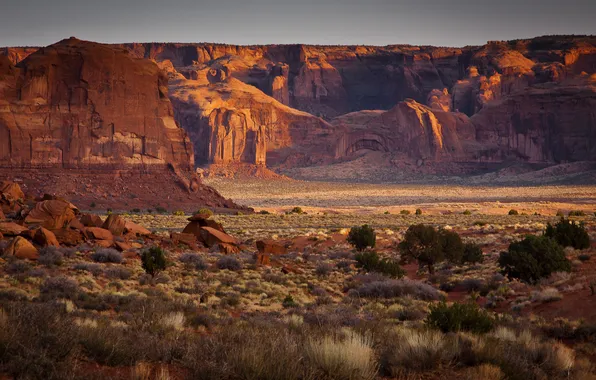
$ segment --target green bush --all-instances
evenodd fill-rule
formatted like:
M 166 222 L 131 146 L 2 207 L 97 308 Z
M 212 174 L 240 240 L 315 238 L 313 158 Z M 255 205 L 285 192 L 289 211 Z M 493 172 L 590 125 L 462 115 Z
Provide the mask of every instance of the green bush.
M 373 251 L 366 252 L 358 253 L 354 256 L 357 263 L 357 266 L 369 272 L 374 271 L 377 267 L 380 259 L 377 253 Z
M 173 215 L 176 216 L 184 216 L 185 214 L 185 212 L 181 210 L 177 210 L 173 212 Z
M 576 249 L 585 249 L 590 247 L 590 238 L 583 224 L 571 221 L 562 217 L 559 222 L 552 226 L 549 222 L 544 235 L 558 241 L 556 242 L 564 247 L 570 246 Z
M 418 208 L 418 209 L 415 210 L 415 215 L 422 215 L 422 210 Z
M 508 213 L 508 215 L 519 215 L 518 211 L 514 209 L 511 209 Z
M 161 214 L 165 214 L 167 213 L 167 209 L 166 209 L 162 207 L 159 206 L 155 208 L 156 212 Z
M 466 243 L 464 246 L 463 254 L 461 262 L 464 263 L 480 263 L 484 261 L 484 256 L 481 248 L 477 244 L 471 243 Z
M 144 269 L 146 273 L 154 277 L 160 272 L 166 269 L 167 264 L 165 251 L 161 247 L 155 246 L 143 251 L 141 255 L 142 268 Z
M 374 248 L 376 243 L 376 235 L 373 228 L 365 224 L 359 227 L 357 226 L 351 228 L 348 236 L 347 241 L 359 251 L 361 251 L 368 247 Z
M 510 244 L 507 252 L 502 252 L 498 260 L 500 266 L 505 274 L 512 278 L 517 278 L 530 283 L 536 283 L 540 278 L 548 277 L 551 273 L 564 271 L 569 272 L 571 269 L 571 263 L 565 256 L 563 249 L 555 240 L 549 237 L 528 235 L 525 239 Z
M 401 210 L 400 213 L 402 215 L 410 215 L 410 211 L 408 210 Z
M 300 306 L 296 303 L 296 302 L 291 295 L 287 295 L 284 299 L 282 303 L 282 306 L 285 308 L 292 308 Z
M 573 210 L 568 213 L 568 215 L 569 217 L 574 216 L 585 216 L 585 212 L 580 210 Z
M 445 230 L 441 230 L 437 231 L 434 227 L 421 224 L 410 226 L 406 232 L 404 239 L 398 246 L 403 257 L 417 260 L 419 264 L 427 266 L 430 274 L 434 274 L 434 265 L 446 259 L 456 263 L 461 261 L 463 255 L 464 247 L 460 237 L 457 233 Z
M 207 215 L 208 219 L 209 218 L 213 216 L 213 211 L 208 208 L 201 208 L 194 213 L 197 214 Z
M 355 254 L 355 259 L 357 262 L 357 266 L 369 272 L 376 272 L 395 278 L 399 278 L 404 276 L 405 272 L 397 261 L 388 259 L 380 259 L 377 253 L 372 251 Z
M 302 209 L 301 207 L 295 207 L 291 209 L 289 213 L 292 214 L 303 214 L 305 213 Z
M 465 215 L 470 215 L 473 213 L 469 210 L 464 210 L 462 214 Z
M 474 303 L 455 303 L 449 306 L 444 302 L 430 306 L 430 313 L 424 322 L 429 326 L 440 330 L 445 333 L 449 332 L 468 331 L 475 333 L 485 333 L 491 331 L 494 326 L 494 318 L 487 312 Z

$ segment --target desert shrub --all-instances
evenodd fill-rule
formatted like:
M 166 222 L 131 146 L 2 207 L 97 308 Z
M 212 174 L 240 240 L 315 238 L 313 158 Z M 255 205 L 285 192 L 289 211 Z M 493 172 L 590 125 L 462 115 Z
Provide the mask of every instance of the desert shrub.
M 207 215 L 209 219 L 211 217 L 212 217 L 214 213 L 213 212 L 211 209 L 204 207 L 196 211 L 195 214 L 200 214 Z
M 238 271 L 242 269 L 242 263 L 234 257 L 230 256 L 223 256 L 218 259 L 216 263 L 216 267 L 221 270 L 225 270 L 226 269 L 232 271 Z
M 82 263 L 77 263 L 73 265 L 73 269 L 76 270 L 86 271 L 91 273 L 95 276 L 96 276 L 100 275 L 103 271 L 102 266 L 98 264 L 94 263 L 80 262 Z
M 365 224 L 359 227 L 357 226 L 351 228 L 348 235 L 347 241 L 359 251 L 361 251 L 368 247 L 374 248 L 376 243 L 376 235 L 373 228 Z
M 4 289 L 0 289 L 0 301 L 27 301 L 29 297 L 26 291 L 22 289 L 16 288 L 2 288 Z
M 326 276 L 333 270 L 333 266 L 331 264 L 327 263 L 319 263 L 316 268 L 315 271 L 316 275 L 321 276 Z
M 464 244 L 463 253 L 461 260 L 462 263 L 480 263 L 484 261 L 484 256 L 481 248 L 477 244 L 471 243 Z
M 381 353 L 381 366 L 384 373 L 394 378 L 402 378 L 404 369 L 415 371 L 422 371 L 431 370 L 439 367 L 442 363 L 446 363 L 452 360 L 454 353 L 451 352 L 450 347 L 446 338 L 441 332 L 430 330 L 419 331 L 411 329 L 403 329 L 386 341 Z
M 464 245 L 460 237 L 456 232 L 443 229 L 438 230 L 439 240 L 444 257 L 449 261 L 453 263 L 461 263 L 464 251 Z
M 206 270 L 208 267 L 208 265 L 200 255 L 195 253 L 189 252 L 181 255 L 179 259 L 181 262 L 188 266 L 198 270 Z
M 161 247 L 155 246 L 145 250 L 141 254 L 141 259 L 142 267 L 146 273 L 153 277 L 154 277 L 160 272 L 166 269 L 167 264 L 166 255 L 165 251 Z
M 449 306 L 444 302 L 441 302 L 430 306 L 430 312 L 425 322 L 429 326 L 440 330 L 445 333 L 449 332 L 468 331 L 476 333 L 485 333 L 493 329 L 494 325 L 494 318 L 474 303 L 455 303 Z
M 64 313 L 63 308 L 56 307 L 45 303 L 40 304 L 32 303 L 17 303 L 8 306 L 2 313 L 2 323 L 0 323 L 0 360 L 4 374 L 16 379 L 60 379 L 71 378 L 74 370 L 74 360 L 77 355 L 79 334 L 78 329 L 73 328 L 72 320 Z
M 69 299 L 75 299 L 78 294 L 80 290 L 77 282 L 70 278 L 61 276 L 59 277 L 50 277 L 41 285 L 40 290 L 40 295 L 42 299 L 56 299 L 60 298 Z
M 247 326 L 231 326 L 218 333 L 195 340 L 190 347 L 186 356 L 183 361 L 188 367 L 190 374 L 189 378 L 200 380 L 215 379 L 250 379 L 275 380 L 279 379 L 294 380 L 313 378 L 305 376 L 304 360 L 295 360 L 304 356 L 303 350 L 297 336 L 289 332 L 287 328 L 282 328 L 278 325 L 272 326 L 255 326 L 251 323 Z
M 304 214 L 304 212 L 302 208 L 297 206 L 291 209 L 289 213 L 292 214 Z
M 286 277 L 279 274 L 273 273 L 264 273 L 262 276 L 262 280 L 276 284 L 284 284 L 288 281 Z
M 177 210 L 173 212 L 173 215 L 176 216 L 184 216 L 185 214 L 186 213 L 182 210 Z
M 373 251 L 369 251 L 367 252 L 357 253 L 355 257 L 358 266 L 369 272 L 375 272 L 379 273 L 395 278 L 403 277 L 405 272 L 397 261 L 388 259 L 380 259 L 377 253 Z
M 580 210 L 573 210 L 568 213 L 568 215 L 569 217 L 574 216 L 578 217 L 585 216 L 585 212 Z
M 409 215 L 412 213 L 408 210 L 401 210 L 400 213 L 402 215 Z
M 386 298 L 386 299 L 406 296 L 410 296 L 415 299 L 428 300 L 437 300 L 442 297 L 440 291 L 425 283 L 418 281 L 405 279 L 395 280 L 375 281 L 362 284 L 356 288 L 349 291 L 348 294 L 352 296 L 367 298 Z
M 464 279 L 461 283 L 462 287 L 468 292 L 480 291 L 485 285 L 484 281 L 482 279 L 472 278 L 466 278 L 468 279 Z
M 375 271 L 390 277 L 395 278 L 400 278 L 404 276 L 405 272 L 401 266 L 398 261 L 394 260 L 386 259 L 381 259 L 376 266 Z
M 355 254 L 355 259 L 357 263 L 357 266 L 369 272 L 374 271 L 377 267 L 380 260 L 379 256 L 376 252 L 372 251 L 366 251 L 368 252 L 363 252 Z
M 540 291 L 534 292 L 531 297 L 532 301 L 546 303 L 555 301 L 559 300 L 563 298 L 559 291 L 555 288 L 551 287 L 548 287 Z
M 131 270 L 127 269 L 128 268 L 121 267 L 117 266 L 119 267 L 111 267 L 106 269 L 105 272 L 105 276 L 109 278 L 116 279 L 127 280 L 131 278 L 132 274 Z
M 294 300 L 292 296 L 288 294 L 284 299 L 282 302 L 282 306 L 285 308 L 290 308 L 297 307 L 299 306 L 297 302 Z
M 415 215 L 422 215 L 422 210 L 418 208 L 418 209 L 415 210 Z
M 22 274 L 28 271 L 31 267 L 31 265 L 26 262 L 22 260 L 16 259 L 10 261 L 5 265 L 4 269 L 6 273 L 11 274 Z
M 95 252 L 91 255 L 91 259 L 96 262 L 107 263 L 121 263 L 123 259 L 122 253 L 112 248 L 100 248 Z
M 519 212 L 517 210 L 513 209 L 511 209 L 510 211 L 509 209 L 508 215 L 519 215 Z
M 482 364 L 476 367 L 470 368 L 466 371 L 466 380 L 475 380 L 479 379 L 486 380 L 505 380 L 505 375 L 499 367 L 491 364 Z
M 470 215 L 473 213 L 469 210 L 465 210 L 461 213 L 464 215 Z
M 434 227 L 420 224 L 410 226 L 406 232 L 404 239 L 398 247 L 401 252 L 403 257 L 407 259 L 416 259 L 422 265 L 427 266 L 430 274 L 434 274 L 434 265 L 442 261 L 446 258 L 453 262 L 460 262 L 463 255 L 464 247 L 461 239 L 457 233 L 445 230 L 441 230 L 437 231 Z
M 346 336 L 328 335 L 321 338 L 310 338 L 306 344 L 305 350 L 308 363 L 321 373 L 321 378 L 331 378 L 341 380 L 363 379 L 363 380 L 376 378 L 377 366 L 372 345 L 372 340 L 348 329 Z
M 530 283 L 535 283 L 540 279 L 548 276 L 554 272 L 569 272 L 571 269 L 571 264 L 565 256 L 563 249 L 556 241 L 548 237 L 527 235 L 525 239 L 510 244 L 507 252 L 502 252 L 499 257 L 498 261 L 500 266 L 505 274 L 512 278 L 517 278 Z
M 556 242 L 564 247 L 570 246 L 576 249 L 585 249 L 590 247 L 590 238 L 583 224 L 563 218 L 553 226 L 549 222 L 544 235 L 558 241 Z
M 52 246 L 48 246 L 40 249 L 38 262 L 41 264 L 49 267 L 62 265 L 64 260 L 64 256 L 58 247 Z
M 155 211 L 160 214 L 166 214 L 168 212 L 167 209 L 159 206 L 157 207 L 155 207 Z

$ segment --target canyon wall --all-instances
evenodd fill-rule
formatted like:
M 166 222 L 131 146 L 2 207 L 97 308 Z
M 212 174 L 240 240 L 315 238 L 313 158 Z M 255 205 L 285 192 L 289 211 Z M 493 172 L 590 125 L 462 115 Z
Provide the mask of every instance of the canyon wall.
M 176 125 L 173 109 L 168 97 L 167 79 L 154 62 L 132 58 L 125 50 L 74 39 L 68 39 L 34 52 L 15 66 L 4 57 L 0 67 L 0 167 L 43 167 L 84 168 L 95 167 L 120 168 L 162 166 L 173 165 L 189 170 L 194 166 L 192 145 L 185 132 Z
M 416 163 L 463 162 L 472 164 L 516 161 L 548 164 L 595 159 L 594 74 L 596 70 L 596 37 L 576 36 L 547 36 L 525 40 L 489 42 L 485 45 L 460 48 L 400 45 L 382 47 L 285 45 L 243 46 L 211 44 L 136 43 L 117 45 L 132 57 L 154 60 L 169 77 L 169 92 L 158 79 L 158 90 L 143 88 L 141 93 L 156 92 L 161 100 L 168 95 L 174 108 L 165 107 L 158 115 L 164 123 L 170 141 L 154 146 L 171 147 L 157 152 L 147 145 L 143 160 L 173 161 L 190 153 L 190 142 L 177 137 L 171 117 L 187 132 L 194 149 L 196 163 L 200 165 L 263 164 L 276 168 L 327 164 L 339 160 L 348 160 L 366 151 L 387 152 Z M 21 60 L 17 67 L 9 66 L 32 52 L 11 48 L 0 51 L 10 59 L 3 65 L 18 72 L 29 58 Z M 58 153 L 42 153 L 51 160 L 57 160 Z M 67 86 L 75 97 L 80 86 Z M 117 136 L 109 149 L 120 152 L 113 144 L 123 137 Z M 102 81 L 95 81 L 90 87 L 102 87 Z M 31 151 L 47 151 L 36 146 Z M 150 134 L 148 141 L 158 138 Z M 122 155 L 130 157 L 130 149 Z

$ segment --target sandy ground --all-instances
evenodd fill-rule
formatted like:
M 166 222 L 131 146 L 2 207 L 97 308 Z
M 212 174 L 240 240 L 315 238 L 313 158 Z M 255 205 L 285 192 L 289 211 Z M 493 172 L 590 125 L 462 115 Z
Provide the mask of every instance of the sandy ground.
M 512 209 L 516 209 L 519 213 L 553 215 L 560 211 L 566 214 L 571 210 L 580 210 L 592 215 L 596 210 L 596 185 L 578 186 L 547 186 L 520 187 L 428 185 L 369 184 L 294 181 L 236 180 L 215 178 L 205 180 L 205 183 L 214 187 L 226 198 L 231 198 L 236 202 L 256 209 L 276 212 L 285 211 L 297 206 L 311 212 L 371 213 L 388 212 L 393 214 L 405 209 L 413 213 L 419 207 L 426 214 L 460 213 L 467 210 L 480 214 L 497 215 L 505 215 Z

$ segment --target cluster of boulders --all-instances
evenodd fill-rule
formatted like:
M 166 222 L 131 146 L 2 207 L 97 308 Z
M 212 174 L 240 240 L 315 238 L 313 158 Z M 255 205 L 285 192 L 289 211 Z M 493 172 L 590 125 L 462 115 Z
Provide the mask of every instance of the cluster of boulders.
M 50 246 L 76 246 L 83 243 L 106 248 L 112 247 L 122 251 L 127 251 L 140 248 L 140 244 L 131 241 L 141 236 L 150 236 L 152 232 L 141 226 L 126 220 L 115 214 L 109 215 L 105 221 L 96 215 L 80 213 L 77 207 L 66 200 L 56 196 L 46 195 L 40 199 L 27 199 L 18 184 L 10 181 L 3 181 L 0 187 L 0 239 L 10 239 L 2 254 L 23 259 L 36 260 L 39 256 L 39 248 Z
M 248 248 L 226 232 L 222 225 L 214 220 L 210 219 L 211 215 L 202 212 L 188 218 L 189 222 L 182 232 L 172 232 L 169 239 L 154 234 L 144 227 L 129 221 L 116 214 L 109 214 L 105 220 L 94 214 L 81 213 L 75 205 L 59 197 L 48 195 L 38 199 L 27 198 L 17 183 L 6 181 L 0 184 L 0 241 L 6 241 L 0 248 L 1 254 L 22 259 L 37 260 L 43 247 L 77 246 L 84 243 L 92 247 L 111 248 L 124 252 L 125 257 L 131 258 L 138 257 L 137 250 L 149 243 L 177 247 L 184 245 L 196 251 L 202 247 L 225 254 L 234 254 Z M 256 261 L 258 265 L 272 265 L 271 256 L 287 254 L 287 247 L 282 243 L 272 240 L 261 240 L 256 242 Z
M 193 248 L 201 245 L 213 249 L 219 249 L 220 252 L 228 254 L 240 252 L 240 246 L 238 240 L 227 234 L 221 224 L 213 220 L 209 219 L 210 215 L 200 213 L 188 218 L 189 223 L 181 233 L 172 233 L 171 237 L 174 242 L 181 242 Z

